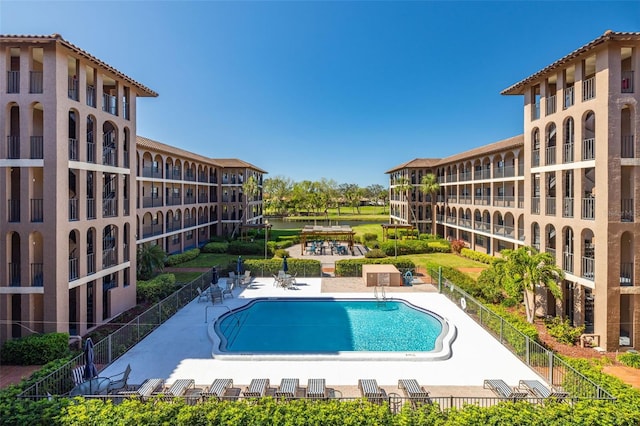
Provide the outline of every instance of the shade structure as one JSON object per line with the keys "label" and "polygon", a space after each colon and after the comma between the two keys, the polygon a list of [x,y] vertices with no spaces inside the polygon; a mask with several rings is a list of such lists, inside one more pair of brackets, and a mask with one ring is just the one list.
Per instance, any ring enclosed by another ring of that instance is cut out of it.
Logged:
{"label": "shade structure", "polygon": [[287,259],[285,255],[283,258],[282,270],[286,273],[288,270],[288,268]]}
{"label": "shade structure", "polygon": [[84,359],[85,363],[84,378],[85,380],[89,380],[97,376],[98,374],[94,359],[94,345],[91,338],[87,338],[85,342],[84,351]]}

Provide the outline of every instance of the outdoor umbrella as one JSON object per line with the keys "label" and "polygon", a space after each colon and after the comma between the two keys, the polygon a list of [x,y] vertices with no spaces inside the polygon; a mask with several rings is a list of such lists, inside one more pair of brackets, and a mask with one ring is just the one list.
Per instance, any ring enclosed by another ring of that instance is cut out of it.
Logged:
{"label": "outdoor umbrella", "polygon": [[94,362],[94,345],[91,338],[87,338],[84,349],[84,359],[85,363],[84,378],[86,380],[90,380],[98,375],[98,372]]}
{"label": "outdoor umbrella", "polygon": [[285,273],[288,271],[288,267],[286,255],[284,258],[283,256],[283,261],[282,268]]}
{"label": "outdoor umbrella", "polygon": [[241,256],[239,256],[237,260],[237,274],[240,275],[244,273],[244,269],[243,260]]}

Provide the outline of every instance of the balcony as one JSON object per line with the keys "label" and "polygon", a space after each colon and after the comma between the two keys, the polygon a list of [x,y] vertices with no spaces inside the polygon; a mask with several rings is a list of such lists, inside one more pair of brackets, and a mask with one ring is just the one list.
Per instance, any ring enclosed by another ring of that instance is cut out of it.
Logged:
{"label": "balcony", "polygon": [[556,112],[556,95],[551,95],[546,98],[546,115],[548,115],[552,114]]}
{"label": "balcony", "polygon": [[630,70],[626,71],[622,71],[621,76],[621,92],[624,93],[634,93],[634,71]]}
{"label": "balcony", "polygon": [[9,286],[14,287],[20,287],[21,285],[20,263],[9,263],[8,265],[9,279]]}
{"label": "balcony", "polygon": [[188,195],[184,197],[184,204],[191,204],[195,203],[195,197],[192,195]]}
{"label": "balcony", "polygon": [[167,206],[171,206],[180,205],[182,202],[181,194],[179,192],[178,194],[174,194],[166,198],[166,204]]}
{"label": "balcony", "polygon": [[87,207],[86,205],[87,211],[87,219],[95,219],[96,217],[96,210],[95,199],[93,198],[88,198],[87,201]]}
{"label": "balcony", "polygon": [[108,95],[110,94],[103,93],[102,97],[103,101],[102,108],[103,111],[113,115],[117,115],[117,98],[114,96]]}
{"label": "balcony", "polygon": [[15,94],[19,93],[20,85],[20,72],[18,71],[8,71],[7,74],[7,93],[10,94]]}
{"label": "balcony", "polygon": [[556,214],[556,198],[554,197],[546,197],[545,202],[546,200],[545,207],[545,214],[549,216],[555,216]]}
{"label": "balcony", "polygon": [[582,91],[583,93],[582,100],[585,101],[595,98],[595,76],[587,79],[582,82]]}
{"label": "balcony", "polygon": [[113,217],[117,216],[117,199],[113,198],[103,198],[103,217]]}
{"label": "balcony", "polygon": [[595,138],[587,138],[583,140],[582,149],[582,161],[593,160],[595,157]]}
{"label": "balcony", "polygon": [[563,205],[562,216],[568,218],[573,218],[574,216],[574,198],[570,197],[566,197],[564,198],[563,199]]}
{"label": "balcony", "polygon": [[581,219],[594,220],[595,218],[595,197],[588,197],[582,199],[582,212]]}
{"label": "balcony", "polygon": [[20,159],[20,136],[7,136],[7,159]]}
{"label": "balcony", "polygon": [[43,159],[43,136],[31,136],[30,141],[30,159]]}
{"label": "balcony", "polygon": [[634,222],[634,198],[621,198],[621,222]]}
{"label": "balcony", "polygon": [[512,207],[514,206],[515,198],[512,196],[495,196],[493,202],[493,206],[500,207]]}
{"label": "balcony", "polygon": [[[123,254],[124,261],[127,262],[130,260],[130,257],[128,244],[125,243],[123,249],[124,253]],[[125,274],[125,278],[127,275],[128,274]]]}
{"label": "balcony", "polygon": [[447,203],[453,203],[453,204],[457,203],[457,197],[454,195],[450,195],[452,196],[448,196],[446,200],[447,200]]}
{"label": "balcony", "polygon": [[457,223],[457,218],[454,216],[446,216],[445,220],[447,224],[454,225],[458,224]]}
{"label": "balcony", "polygon": [[474,197],[474,205],[490,205],[490,197],[488,196],[478,196]]}
{"label": "balcony", "polygon": [[[192,227],[196,225],[195,218],[185,218],[184,223],[184,228],[187,228]],[[230,219],[235,220],[235,216]]]}
{"label": "balcony", "polygon": [[494,225],[493,230],[493,234],[495,235],[504,237],[509,238],[515,238],[514,230],[514,226],[502,225]]}
{"label": "balcony", "polygon": [[123,100],[123,113],[124,119],[129,120],[130,120],[130,108],[129,104],[126,100]]}
{"label": "balcony", "polygon": [[532,120],[536,120],[540,118],[540,103],[539,99],[537,99],[532,106]]}
{"label": "balcony", "polygon": [[111,248],[103,249],[103,255],[102,253],[103,263],[103,268],[106,268],[117,265],[117,249],[114,247]]}
{"label": "balcony", "polygon": [[532,197],[531,200],[532,204],[531,209],[531,213],[534,214],[540,214],[540,197]]}
{"label": "balcony", "polygon": [[524,196],[518,196],[518,203],[517,208],[522,209],[524,208]]}
{"label": "balcony", "polygon": [[633,262],[620,262],[620,286],[633,286],[634,266]]}
{"label": "balcony", "polygon": [[112,166],[117,166],[117,152],[115,148],[105,147],[104,149],[103,147],[102,163],[103,165]]}
{"label": "balcony", "polygon": [[130,207],[129,200],[130,199],[126,198],[123,201],[123,212],[124,216],[129,216],[130,214]]}
{"label": "balcony", "polygon": [[30,269],[31,287],[43,287],[43,263],[30,263]]}
{"label": "balcony", "polygon": [[594,258],[588,257],[582,257],[582,265],[581,276],[589,280],[594,281],[595,279],[595,262]]}
{"label": "balcony", "polygon": [[563,252],[563,258],[562,267],[563,271],[573,274],[574,269],[573,268],[574,254],[570,252]]}
{"label": "balcony", "polygon": [[451,175],[447,175],[447,182],[457,182],[457,175],[455,174],[449,174]]}
{"label": "balcony", "polygon": [[181,229],[181,221],[179,220],[173,220],[167,224],[167,228],[166,231],[169,232],[177,231]]}
{"label": "balcony", "polygon": [[158,167],[150,166],[144,166],[142,176],[148,178],[161,178],[162,176],[160,171]]}
{"label": "balcony", "polygon": [[78,82],[77,78],[73,77],[68,77],[68,98],[73,100],[78,101],[78,94],[79,96],[78,89]]}
{"label": "balcony", "polygon": [[198,202],[201,203],[208,203],[208,194],[204,193],[200,193],[198,196]]}
{"label": "balcony", "polygon": [[70,199],[69,200],[69,221],[77,221],[78,219],[78,199],[76,198],[72,198]]}
{"label": "balcony", "polygon": [[38,94],[43,93],[43,71],[30,71],[30,93],[34,94]]}
{"label": "balcony", "polygon": [[464,172],[460,173],[460,180],[461,182],[466,181],[470,181],[472,180],[472,176],[471,172],[467,171],[468,172]]}
{"label": "balcony", "polygon": [[68,259],[69,267],[69,281],[73,281],[78,279],[79,277],[79,264],[78,260],[80,260],[76,257],[73,257]]}
{"label": "balcony", "polygon": [[32,223],[39,223],[43,222],[43,199],[30,199],[30,218]]}
{"label": "balcony", "polygon": [[474,179],[476,180],[489,179],[491,178],[491,173],[490,169],[483,169],[481,170],[476,170],[474,173]]}
{"label": "balcony", "polygon": [[531,161],[532,159],[531,167],[539,167],[540,163],[540,150],[538,149],[534,149],[532,150],[532,154]]}
{"label": "balcony", "polygon": [[564,99],[563,108],[566,109],[574,105],[574,88],[575,87],[571,86],[570,87],[566,87],[564,90]]}
{"label": "balcony", "polygon": [[96,90],[95,86],[89,85],[87,85],[86,92],[86,103],[87,105],[95,108],[96,106]]}
{"label": "balcony", "polygon": [[69,144],[69,160],[77,161],[79,159],[78,152],[78,143],[77,139],[73,138],[69,138],[68,140]]}
{"label": "balcony", "polygon": [[556,164],[556,150],[555,146],[551,146],[553,147],[547,147],[545,150],[545,165],[552,165]]}
{"label": "balcony", "polygon": [[88,253],[87,256],[87,274],[93,274],[96,272],[96,268],[95,253]]}
{"label": "balcony", "polygon": [[167,176],[168,179],[177,180],[181,180],[182,178],[181,169],[176,169],[174,168],[169,175],[170,176]]}
{"label": "balcony", "polygon": [[189,170],[187,170],[185,174],[184,180],[189,181],[194,181],[195,183],[195,175],[193,171]]}
{"label": "balcony", "polygon": [[163,234],[163,228],[161,224],[155,223],[156,224],[145,225],[143,228],[143,238],[147,238]]}
{"label": "balcony", "polygon": [[479,221],[475,221],[474,224],[474,229],[480,231],[489,232],[491,231],[491,227],[489,222]]}
{"label": "balcony", "polygon": [[574,144],[575,143],[571,142],[569,143],[565,143],[563,146],[563,163],[570,163],[574,162]]}
{"label": "balcony", "polygon": [[20,199],[9,199],[8,202],[8,222],[20,222]]}
{"label": "balcony", "polygon": [[621,158],[634,158],[635,154],[634,135],[623,135],[621,139]]}

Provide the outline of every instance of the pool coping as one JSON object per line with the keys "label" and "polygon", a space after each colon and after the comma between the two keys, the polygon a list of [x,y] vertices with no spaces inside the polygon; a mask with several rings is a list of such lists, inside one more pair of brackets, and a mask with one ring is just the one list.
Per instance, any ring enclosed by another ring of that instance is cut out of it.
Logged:
{"label": "pool coping", "polygon": [[434,350],[428,352],[416,351],[342,351],[327,353],[259,353],[252,352],[240,353],[229,353],[221,351],[222,340],[216,331],[219,318],[232,312],[245,309],[250,305],[261,301],[274,300],[294,300],[298,301],[311,300],[369,301],[377,301],[375,297],[338,297],[329,296],[325,297],[260,297],[248,299],[246,303],[237,306],[232,310],[222,313],[208,323],[207,334],[212,344],[211,356],[215,359],[222,360],[263,361],[286,361],[290,360],[307,361],[321,360],[327,361],[442,361],[452,357],[452,346],[457,336],[457,327],[445,317],[433,311],[416,305],[400,297],[390,297],[384,300],[389,301],[401,302],[416,310],[424,312],[438,319],[442,325],[442,331],[436,339]]}

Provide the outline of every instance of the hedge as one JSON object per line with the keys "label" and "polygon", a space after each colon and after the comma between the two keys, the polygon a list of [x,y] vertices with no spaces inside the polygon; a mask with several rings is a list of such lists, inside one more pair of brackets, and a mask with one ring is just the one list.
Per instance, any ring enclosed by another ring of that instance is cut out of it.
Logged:
{"label": "hedge", "polygon": [[395,241],[391,240],[380,243],[380,249],[385,252],[388,256],[394,256],[397,250],[397,255],[402,255],[419,254],[440,252],[441,253],[450,253],[450,246],[442,241],[424,240],[399,240]]}
{"label": "hedge", "polygon": [[[288,274],[298,274],[298,276],[310,276],[321,277],[321,261],[310,259],[303,259],[287,258]],[[276,274],[282,269],[283,261],[282,259],[246,259],[244,262],[245,269],[255,271],[254,275],[261,273],[265,276]]]}
{"label": "hedge", "polygon": [[228,250],[228,254],[241,255],[258,255],[264,253],[264,242],[250,241],[245,241],[237,240],[229,243]]}
{"label": "hedge", "polygon": [[137,284],[136,295],[137,303],[147,302],[156,303],[172,294],[176,289],[176,279],[174,274],[170,273],[161,274],[148,281],[138,281]]}
{"label": "hedge", "polygon": [[467,248],[461,248],[460,255],[466,258],[483,263],[487,264],[491,264],[495,257],[485,253],[480,252]]}
{"label": "hedge", "polygon": [[42,365],[66,356],[69,352],[69,333],[48,333],[46,334],[36,334],[21,338],[7,341],[4,343],[0,352],[0,359],[3,364],[20,365]]}
{"label": "hedge", "polygon": [[168,256],[165,262],[165,266],[173,266],[181,264],[189,261],[194,259],[198,257],[200,253],[200,249],[192,249],[185,252]]}
{"label": "hedge", "polygon": [[226,253],[228,250],[229,243],[225,241],[226,242],[210,242],[206,244],[201,248],[201,252],[204,253]]}
{"label": "hedge", "polygon": [[335,262],[335,275],[343,277],[357,277],[362,275],[362,265],[367,264],[390,264],[395,265],[399,270],[415,269],[416,265],[411,260],[403,259],[398,259],[394,257],[392,258],[368,258],[348,259],[340,260]]}

